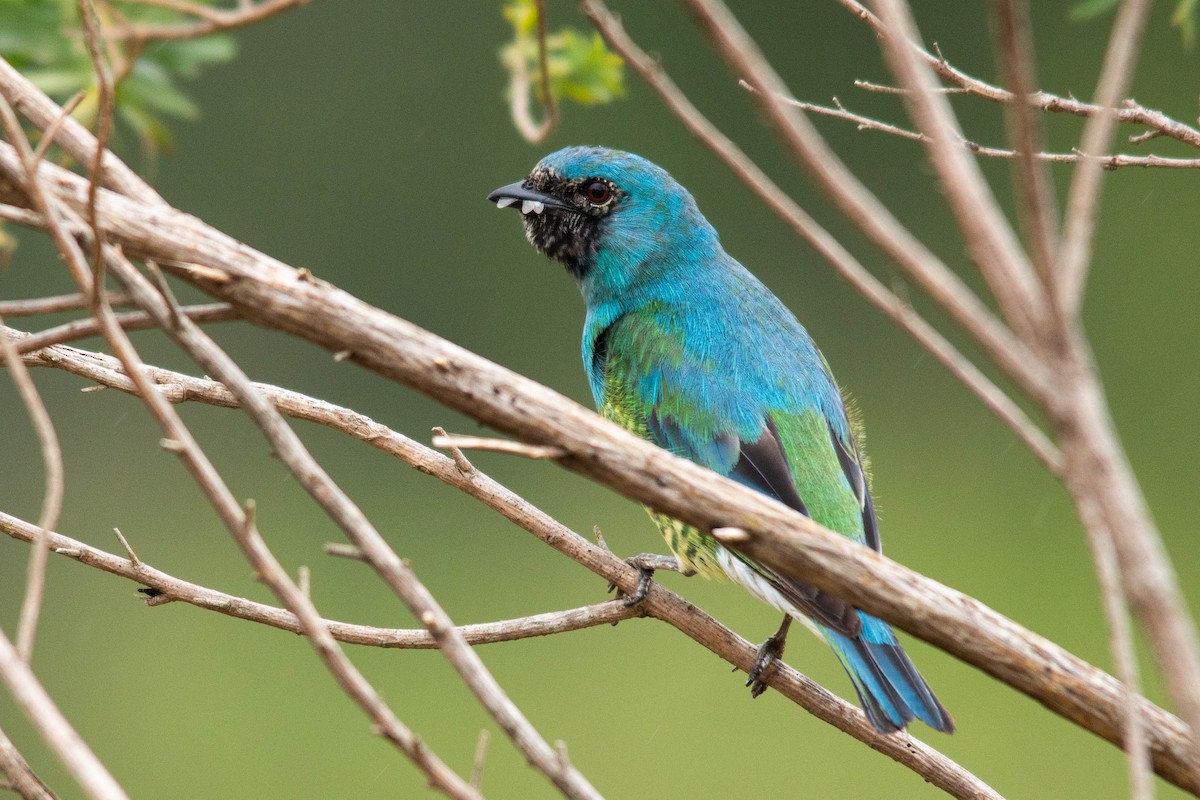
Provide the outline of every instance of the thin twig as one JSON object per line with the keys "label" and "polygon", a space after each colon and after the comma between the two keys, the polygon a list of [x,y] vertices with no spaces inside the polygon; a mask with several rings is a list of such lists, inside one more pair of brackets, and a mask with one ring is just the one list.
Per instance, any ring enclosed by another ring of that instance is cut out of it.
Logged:
{"label": "thin twig", "polygon": [[[1044,150],[1046,138],[1041,116],[1025,101],[1005,106],[1008,137],[1016,156],[1016,165],[1013,175],[1018,201],[1016,205],[1031,256],[1053,313],[1058,313],[1057,302],[1052,293],[1055,251],[1058,245],[1058,208],[1051,176],[1038,156]],[[1028,0],[998,0],[992,3],[994,25],[1000,71],[1014,97],[1026,98],[1034,92],[1037,84],[1035,58],[1029,14]]]}
{"label": "thin twig", "polygon": [[[0,301],[0,316],[8,318],[46,314],[87,308],[91,299],[85,294],[72,294],[34,298],[22,300],[8,300]],[[113,306],[128,305],[132,302],[126,293],[109,293],[108,302]],[[41,215],[37,215],[37,221],[33,222],[27,218],[22,224],[30,224],[45,225]]]}
{"label": "thin twig", "polygon": [[490,735],[487,729],[483,729],[480,733],[477,743],[473,762],[473,766],[470,778],[471,785],[480,789]]}
{"label": "thin twig", "polygon": [[[30,334],[16,342],[17,352],[24,354],[52,345],[65,343],[100,334],[100,325],[94,317],[87,317]],[[211,303],[182,307],[180,313],[198,323],[227,321],[240,319],[240,314],[227,303]],[[114,314],[114,319],[119,326],[128,331],[156,328],[158,324],[152,317],[143,311]]]}
{"label": "thin twig", "polygon": [[[1200,149],[1200,130],[1173,119],[1159,111],[1147,108],[1131,99],[1125,99],[1115,113],[1116,119],[1123,123],[1145,126],[1163,135]],[[917,55],[933,68],[940,77],[968,93],[999,104],[1013,104],[1018,99],[1010,91],[973,77],[951,65],[940,53],[934,54],[917,46]],[[1039,91],[1027,97],[1027,102],[1044,112],[1061,113],[1088,118],[1103,114],[1113,114],[1112,109],[1044,91]],[[837,0],[837,2],[867,24],[878,34],[885,33],[879,20],[857,0]],[[883,87],[865,82],[855,82],[864,89],[904,93],[892,87]]]}
{"label": "thin twig", "polygon": [[482,450],[516,455],[535,460],[553,460],[563,456],[564,452],[561,448],[528,444],[510,440],[486,437],[452,434],[434,435],[432,442],[435,447],[447,449],[464,450]]}
{"label": "thin twig", "polygon": [[886,33],[880,40],[885,59],[901,86],[909,90],[903,97],[910,117],[918,130],[926,134],[925,147],[966,245],[1010,326],[1040,360],[1044,355],[1035,349],[1039,334],[1047,323],[1048,299],[1025,252],[972,155],[954,143],[963,138],[957,119],[945,95],[934,92],[936,78],[929,66],[919,59],[912,44],[921,40],[906,0],[872,0]]}
{"label": "thin twig", "polygon": [[24,800],[59,800],[45,783],[38,777],[4,731],[0,729],[0,771],[7,779],[0,782],[0,787],[16,793]]}
{"label": "thin twig", "polygon": [[5,633],[0,629],[0,677],[7,686],[30,723],[68,770],[87,796],[93,800],[128,800],[128,796],[67,720],[25,662],[20,657]]}
{"label": "thin twig", "polygon": [[76,6],[84,27],[84,37],[98,87],[95,153],[90,162],[88,197],[85,216],[93,233],[92,250],[92,307],[107,302],[104,284],[103,234],[97,220],[97,197],[103,182],[104,158],[112,125],[115,101],[114,83],[110,68],[101,51],[100,26],[92,0],[76,0]]}
{"label": "thin twig", "polygon": [[439,426],[435,426],[431,431],[436,435],[433,441],[434,447],[441,447],[449,451],[460,471],[465,475],[472,475],[476,470],[463,451],[456,444],[450,443],[449,438],[450,438],[445,429]]}
{"label": "thin twig", "polygon": [[134,550],[126,538],[118,528],[114,527],[113,531],[122,546],[125,550],[129,558],[130,563],[136,568],[143,566],[143,563]]}
{"label": "thin twig", "polygon": [[[64,474],[62,452],[54,425],[28,370],[11,339],[0,336],[0,353],[11,374],[38,438],[41,450],[44,472],[44,489],[38,525],[43,532],[56,528],[61,514],[64,494]],[[46,568],[48,555],[48,544],[44,532],[33,545],[27,567],[25,592],[20,612],[17,636],[17,652],[26,663],[30,663],[44,594]],[[4,324],[0,317],[0,327]]]}
{"label": "thin twig", "polygon": [[[1099,162],[1102,168],[1109,171],[1130,167],[1181,169],[1200,169],[1200,159],[1169,158],[1155,155],[1135,156],[1120,154],[1089,156],[1080,152],[1062,153],[1035,151],[1031,157],[1037,162],[1051,164],[1074,164],[1084,159],[1091,158]],[[872,130],[914,141],[924,141],[928,138],[925,134],[850,111],[835,97],[833,107],[787,97],[783,97],[782,101],[807,112],[850,122],[860,130]],[[958,144],[976,155],[993,158],[1014,159],[1025,156],[1023,152],[1014,149],[993,147],[980,144],[972,140],[959,139]],[[739,85],[751,92],[759,91],[744,80],[740,80]]]}
{"label": "thin twig", "polygon": [[515,127],[525,140],[534,144],[544,141],[557,126],[559,119],[559,111],[551,89],[546,36],[547,20],[544,0],[536,0],[537,28],[536,42],[539,73],[537,92],[543,111],[542,122],[535,122],[531,114],[530,99],[533,89],[533,81],[529,73],[526,53],[522,47],[522,39],[508,49],[506,58],[511,77],[509,89],[510,113]]}
{"label": "thin twig", "polygon": [[323,545],[323,549],[326,554],[333,557],[343,558],[352,560],[365,561],[366,557],[361,549],[353,545],[344,543],[332,542],[328,542]]}
{"label": "thin twig", "polygon": [[1122,737],[1127,756],[1131,800],[1150,800],[1154,795],[1148,739],[1138,707],[1141,689],[1132,629],[1127,602],[1121,583],[1120,567],[1112,537],[1107,535],[1096,508],[1092,507],[1084,521],[1090,543],[1109,632],[1110,651],[1115,671],[1125,690],[1122,726]]}
{"label": "thin twig", "polygon": [[87,95],[86,90],[80,90],[63,105],[61,112],[44,132],[33,154],[35,163],[40,162],[44,157],[49,148],[53,143],[64,121],[74,110]]}
{"label": "thin twig", "polygon": [[[256,4],[248,4],[235,10],[223,11],[211,9],[203,13],[189,9],[188,13],[201,17],[200,21],[171,24],[126,25],[104,32],[104,39],[111,41],[125,41],[143,45],[150,42],[199,38],[213,33],[229,31],[259,22],[277,14],[306,4],[310,0],[264,0]],[[146,0],[124,0],[124,2],[146,2]],[[176,3],[178,10],[183,10],[183,4]],[[163,5],[161,0],[154,4]]]}
{"label": "thin twig", "polygon": [[[140,561],[135,562],[58,533],[50,532],[51,551],[87,566],[125,578],[188,605],[297,634],[307,633],[295,615],[286,609],[249,600],[175,577]],[[576,631],[642,616],[642,610],[625,608],[619,599],[586,606],[491,622],[463,625],[457,629],[472,646],[506,642]],[[392,649],[437,649],[438,643],[427,630],[387,628],[323,619],[322,623],[337,640],[349,644]],[[38,527],[0,511],[0,532],[20,541],[31,542]]]}
{"label": "thin twig", "polygon": [[[1115,110],[1119,100],[1130,86],[1145,24],[1151,5],[1151,0],[1126,0],[1121,5],[1115,20],[1094,97],[1095,103],[1104,112],[1093,115],[1085,127],[1079,148],[1085,154],[1101,153],[1108,149],[1114,137],[1117,121]],[[1100,205],[1103,173],[1099,165],[1090,159],[1078,163],[1068,192],[1064,217],[1062,240],[1057,255],[1059,303],[1067,317],[1074,317],[1080,307]]]}

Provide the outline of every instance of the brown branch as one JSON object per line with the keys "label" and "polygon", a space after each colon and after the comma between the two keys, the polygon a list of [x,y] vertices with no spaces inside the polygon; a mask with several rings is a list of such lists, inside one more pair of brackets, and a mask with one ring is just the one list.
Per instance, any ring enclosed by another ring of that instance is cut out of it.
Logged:
{"label": "brown branch", "polygon": [[[1035,162],[1051,164],[1075,164],[1082,160],[1090,158],[1099,162],[1103,169],[1111,171],[1127,167],[1189,169],[1200,169],[1200,158],[1190,159],[1164,157],[1155,155],[1135,156],[1120,154],[1089,156],[1081,152],[1059,153],[1036,151],[1031,155]],[[782,101],[808,112],[853,123],[860,130],[872,130],[914,141],[923,141],[928,138],[925,134],[850,111],[835,96],[832,107],[787,97],[783,97]],[[967,139],[958,139],[957,143],[976,155],[993,158],[1008,159],[1020,159],[1025,157],[1025,152],[1014,149],[990,147]],[[750,92],[758,92],[756,88],[742,79],[738,84]]]}
{"label": "brown branch", "polygon": [[[1148,127],[1154,132],[1200,149],[1200,130],[1173,119],[1159,111],[1142,106],[1132,99],[1124,99],[1115,113],[1116,119],[1123,123]],[[951,65],[940,53],[936,55],[918,46],[917,53],[942,78],[964,92],[1000,104],[1011,104],[1017,102],[1017,97],[1010,91],[973,77]],[[1027,103],[1045,112],[1061,113],[1088,118],[1103,114],[1113,114],[1112,110],[1097,104],[1083,102],[1073,98],[1042,91],[1027,96]],[[878,18],[856,0],[837,0],[837,2],[871,27],[878,34],[884,33]],[[901,93],[893,87],[883,87],[863,81],[856,81],[862,88]]]}
{"label": "brown branch", "polygon": [[[256,384],[256,388],[284,414],[322,424],[365,442],[474,497],[552,547],[629,593],[635,589],[640,575],[605,548],[595,546],[473,467],[465,471],[459,463],[358,413],[278,387]],[[925,779],[958,797],[990,797],[992,792],[977,779],[933,749],[913,741],[878,735],[858,712],[794,671],[778,672],[767,682],[805,710],[921,774]],[[656,586],[648,603],[629,612],[635,616],[647,613],[675,627],[727,661],[746,670],[752,665],[757,649],[673,593]],[[31,365],[53,366],[134,394],[137,388],[119,371],[119,364],[110,357],[62,346],[25,357]],[[149,374],[171,402],[194,401],[235,408],[237,401],[227,388],[215,382],[149,367]],[[61,550],[87,563],[93,549],[68,545]],[[0,528],[18,530],[0,515]],[[114,557],[118,566],[129,563]],[[220,606],[213,610],[230,613]],[[363,558],[357,548],[353,556]]]}
{"label": "brown branch", "polygon": [[[214,33],[225,32],[257,23],[277,14],[307,4],[308,0],[264,0],[256,4],[251,4],[228,10],[209,8],[201,12],[199,4],[183,3],[171,3],[176,9],[200,17],[199,21],[173,24],[124,25],[104,32],[103,38],[109,41],[122,41],[143,45],[150,42],[198,38]],[[122,2],[165,6],[164,0],[122,0]]]}
{"label": "brown branch", "polygon": [[[44,468],[44,491],[38,525],[43,532],[56,528],[62,510],[64,490],[64,474],[62,452],[54,425],[28,370],[13,342],[6,337],[0,337],[0,354],[11,375],[38,437]],[[27,663],[31,662],[34,644],[44,593],[48,546],[44,532],[33,543],[27,568],[25,593],[20,611],[16,645],[19,656]],[[4,320],[0,316],[0,327]]]}
{"label": "brown branch", "polygon": [[[1150,0],[1124,0],[1116,17],[1094,96],[1097,106],[1104,110],[1092,116],[1085,128],[1079,148],[1083,153],[1100,153],[1108,149],[1114,136],[1117,123],[1115,108],[1131,83],[1142,35],[1151,4]],[[1103,173],[1099,165],[1086,159],[1077,166],[1067,195],[1062,238],[1057,257],[1059,303],[1068,316],[1077,315],[1081,302],[1100,205]]]}
{"label": "brown branch", "polygon": [[[115,100],[114,80],[107,62],[101,51],[100,26],[92,0],[76,0],[76,6],[84,28],[84,37],[98,88],[97,112],[94,154],[90,162],[86,219],[93,233],[92,250],[92,302],[93,314],[97,304],[104,305],[107,301],[103,278],[104,270],[103,246],[104,240],[96,218],[96,199],[103,182],[104,158],[112,126]],[[112,307],[107,307],[110,315]]]}
{"label": "brown branch", "polygon": [[[650,58],[626,33],[619,22],[600,0],[583,0],[582,9],[612,47],[660,96],[668,107],[698,139],[712,150],[748,188],[837,269],[839,273],[871,303],[915,339],[1019,436],[1053,473],[1061,467],[1061,453],[1023,410],[908,304],[876,278],[838,241],[814,220],[687,99],[657,62]],[[1006,369],[1032,370],[1033,364],[1009,360],[1010,350],[998,341],[989,346],[986,332],[980,331],[976,334],[989,354]],[[1041,381],[1047,377],[1031,375],[1031,379]]]}
{"label": "brown branch", "polygon": [[[17,300],[0,301],[0,316],[8,318],[15,317],[39,315],[87,308],[91,299],[84,294],[72,294]],[[115,294],[110,293],[108,300],[111,305],[127,305],[132,302],[125,293]],[[21,220],[22,224],[35,224],[42,227],[44,223],[40,215],[36,215],[36,221],[28,217]]]}
{"label": "brown branch", "polygon": [[971,153],[953,143],[963,137],[956,118],[945,95],[935,92],[936,79],[931,69],[917,57],[913,43],[921,41],[906,0],[874,0],[874,5],[887,33],[880,38],[883,54],[893,73],[908,92],[903,96],[910,117],[918,129],[927,135],[923,143],[970,253],[1014,332],[1041,357],[1035,347],[1049,311],[1047,297],[1036,277],[1034,269]]}
{"label": "brown branch", "polygon": [[33,155],[35,163],[40,162],[45,156],[49,148],[53,143],[65,119],[70,116],[87,95],[86,89],[82,89],[63,104],[61,112],[55,120],[45,130]]}
{"label": "brown branch", "polygon": [[0,782],[0,787],[16,793],[24,800],[59,800],[45,783],[41,781],[6,734],[0,729],[0,774],[5,775],[6,781]]}
{"label": "brown branch", "polygon": [[[17,353],[26,354],[56,344],[60,344],[96,335],[100,332],[98,323],[94,317],[87,317],[30,334],[16,341]],[[222,302],[180,307],[180,313],[197,323],[227,321],[240,319],[240,314],[228,304]],[[156,328],[158,324],[152,317],[144,312],[130,312],[121,314],[114,314],[114,319],[119,326],[128,331]]]}
{"label": "brown branch", "polygon": [[[295,614],[285,609],[229,594],[172,576],[139,560],[124,558],[58,533],[50,532],[50,550],[79,563],[128,579],[154,590],[156,595],[236,618],[303,635],[305,631]],[[472,646],[513,641],[574,631],[642,616],[642,610],[625,608],[618,599],[593,605],[505,620],[459,626],[458,631]],[[397,649],[437,649],[438,643],[427,630],[387,628],[322,619],[322,623],[337,640],[348,644]],[[0,531],[19,541],[34,543],[38,527],[0,511]]]}
{"label": "brown branch", "polygon": [[564,452],[560,448],[532,445],[511,440],[465,435],[443,433],[434,436],[432,443],[435,447],[457,451],[468,450],[480,450],[505,453],[535,460],[552,460],[562,456]]}
{"label": "brown branch", "polygon": [[[1051,176],[1038,157],[1045,147],[1045,133],[1042,121],[1026,100],[1005,107],[1009,142],[1018,155],[1013,177],[1018,200],[1017,208],[1028,243],[1028,248],[1054,313],[1058,312],[1057,301],[1049,291],[1053,278],[1053,264],[1058,241],[1058,208]],[[1035,90],[1037,84],[1034,48],[1027,0],[994,0],[992,17],[1000,72],[1014,97],[1028,98]]]}
{"label": "brown branch", "polygon": [[93,800],[128,800],[128,796],[66,719],[2,630],[0,630],[0,678],[8,687],[14,699],[34,728],[67,768],[87,796]]}

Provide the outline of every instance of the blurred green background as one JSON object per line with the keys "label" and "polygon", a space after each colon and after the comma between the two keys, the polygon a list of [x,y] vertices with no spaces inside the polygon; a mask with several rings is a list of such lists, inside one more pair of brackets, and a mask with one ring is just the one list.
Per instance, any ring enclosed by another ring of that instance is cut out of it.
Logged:
{"label": "blurred green background", "polygon": [[[527,247],[516,218],[483,201],[489,189],[522,177],[541,155],[566,144],[595,143],[636,151],[661,164],[693,192],[730,251],[764,279],[803,320],[864,412],[887,554],[976,598],[1107,669],[1106,635],[1087,549],[1068,496],[996,420],[905,335],[883,319],[768,212],[630,76],[625,101],[594,108],[565,107],[562,127],[542,146],[524,144],[509,122],[497,52],[511,34],[495,3],[322,2],[237,33],[240,55],[188,87],[204,112],[200,122],[174,125],[175,151],[139,163],[135,141],[120,142],[169,201],[239,239],[590,405],[577,351],[583,306],[568,275]],[[420,774],[375,736],[299,637],[177,604],[146,610],[131,583],[53,557],[34,666],[60,706],[133,797],[383,798],[425,796]],[[609,797],[799,797],[912,798],[941,796],[905,769],[805,714],[773,692],[754,702],[725,664],[664,625],[639,621],[482,649],[486,664],[547,739],[564,739],[577,766]],[[1117,424],[1194,608],[1200,599],[1200,565],[1195,555],[1199,315],[1197,171],[1121,171],[1108,176],[1085,317]],[[136,400],[112,391],[81,394],[82,380],[41,370],[35,376],[57,423],[69,472],[62,532],[116,552],[115,525],[150,564],[189,580],[271,602]],[[300,423],[303,438],[460,623],[486,621],[602,600],[604,583],[455,491],[346,438]],[[917,641],[909,649],[960,727],[953,738],[913,730],[1011,798],[1127,797],[1122,754],[996,681]],[[416,624],[362,564],[324,557],[320,545],[341,536],[267,452],[256,430],[237,412],[194,406],[180,409],[239,496],[257,500],[261,530],[288,567],[311,566],[314,597],[326,617],[391,626]],[[350,653],[403,720],[459,771],[468,774],[479,729],[494,731],[482,788],[494,799],[556,796],[484,715],[437,653],[357,649]],[[904,282],[831,211],[753,112],[751,102],[677,6],[620,3],[628,31],[654,53],[704,110],[887,281]],[[887,80],[871,33],[833,3],[740,3],[740,16],[800,97],[902,121],[898,102],[852,88],[853,79]],[[210,329],[254,377],[348,405],[423,441],[433,425],[474,433],[476,424],[301,342],[239,323]],[[978,285],[917,145],[828,120],[818,122],[836,149],[919,236]],[[580,532],[598,524],[621,555],[663,548],[637,506],[552,465],[479,454],[477,464]],[[1111,19],[1068,24],[1066,1],[1033,3],[1041,84],[1054,92],[1091,95]],[[1196,116],[1197,52],[1186,50],[1158,4],[1132,95],[1184,121]],[[41,500],[41,461],[24,412],[4,377],[0,509],[33,520]],[[993,77],[984,3],[918,2],[921,29],[959,68]],[[777,616],[734,587],[666,575],[661,579],[755,642],[774,630]],[[59,260],[39,235],[22,234],[20,249],[0,275],[0,298],[19,298],[73,290]],[[2,692],[0,723],[64,799],[81,795]],[[0,538],[0,625],[14,633],[28,547]],[[854,698],[847,679],[823,645],[798,633],[787,660],[843,697]],[[969,137],[1000,144],[998,109],[956,98]],[[147,361],[196,373],[157,333],[136,336]],[[1055,150],[1077,143],[1078,120],[1049,120]],[[551,26],[585,24],[571,3],[550,0]],[[983,164],[1003,201],[1009,201],[1008,164]],[[1167,702],[1150,665],[1144,661],[1148,695]],[[1186,156],[1161,140],[1147,150]],[[1071,171],[1055,170],[1061,196]],[[1183,796],[1160,781],[1160,797]]]}

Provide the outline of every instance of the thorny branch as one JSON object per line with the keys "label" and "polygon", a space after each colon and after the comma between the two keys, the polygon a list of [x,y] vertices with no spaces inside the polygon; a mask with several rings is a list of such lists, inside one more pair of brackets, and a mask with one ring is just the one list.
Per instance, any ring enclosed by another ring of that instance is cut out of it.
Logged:
{"label": "thorny branch", "polygon": [[[1187,158],[1165,157],[1151,154],[1142,156],[1123,154],[1088,155],[1080,151],[1066,153],[1046,152],[1039,149],[1031,152],[1034,161],[1052,164],[1075,164],[1082,160],[1093,159],[1099,162],[1103,170],[1112,171],[1126,167],[1186,169],[1200,169],[1200,158]],[[848,110],[838,98],[834,97],[832,107],[784,96],[783,101],[804,111],[852,123],[860,130],[876,131],[906,139],[921,142],[929,138],[925,134]],[[966,138],[959,138],[956,143],[976,155],[992,158],[1020,160],[1030,151],[1017,149],[988,146]],[[739,83],[750,92],[758,90],[743,80]]]}

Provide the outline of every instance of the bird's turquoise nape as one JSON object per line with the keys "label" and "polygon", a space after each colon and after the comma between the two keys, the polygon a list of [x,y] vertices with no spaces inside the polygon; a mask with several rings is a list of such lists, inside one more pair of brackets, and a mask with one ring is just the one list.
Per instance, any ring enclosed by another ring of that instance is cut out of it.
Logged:
{"label": "bird's turquoise nape", "polygon": [[[800,323],[772,293],[721,247],[717,233],[699,211],[692,196],[663,169],[636,155],[599,147],[570,147],[544,157],[525,180],[494,190],[487,199],[521,211],[528,240],[540,252],[563,263],[576,279],[587,306],[581,353],[597,408],[606,417],[659,446],[775,498],[826,527],[879,551],[880,541],[861,445],[827,364]],[[655,513],[651,514],[683,571],[731,579],[786,615],[781,631],[766,641],[750,678],[755,696],[766,687],[757,679],[781,651],[790,619],[800,620],[830,645],[849,675],[869,721],[882,733],[898,731],[914,718],[949,734],[954,723],[917,671],[887,624],[816,588],[794,580],[721,545],[708,533]],[[662,568],[662,563],[648,560],[641,566]]]}

